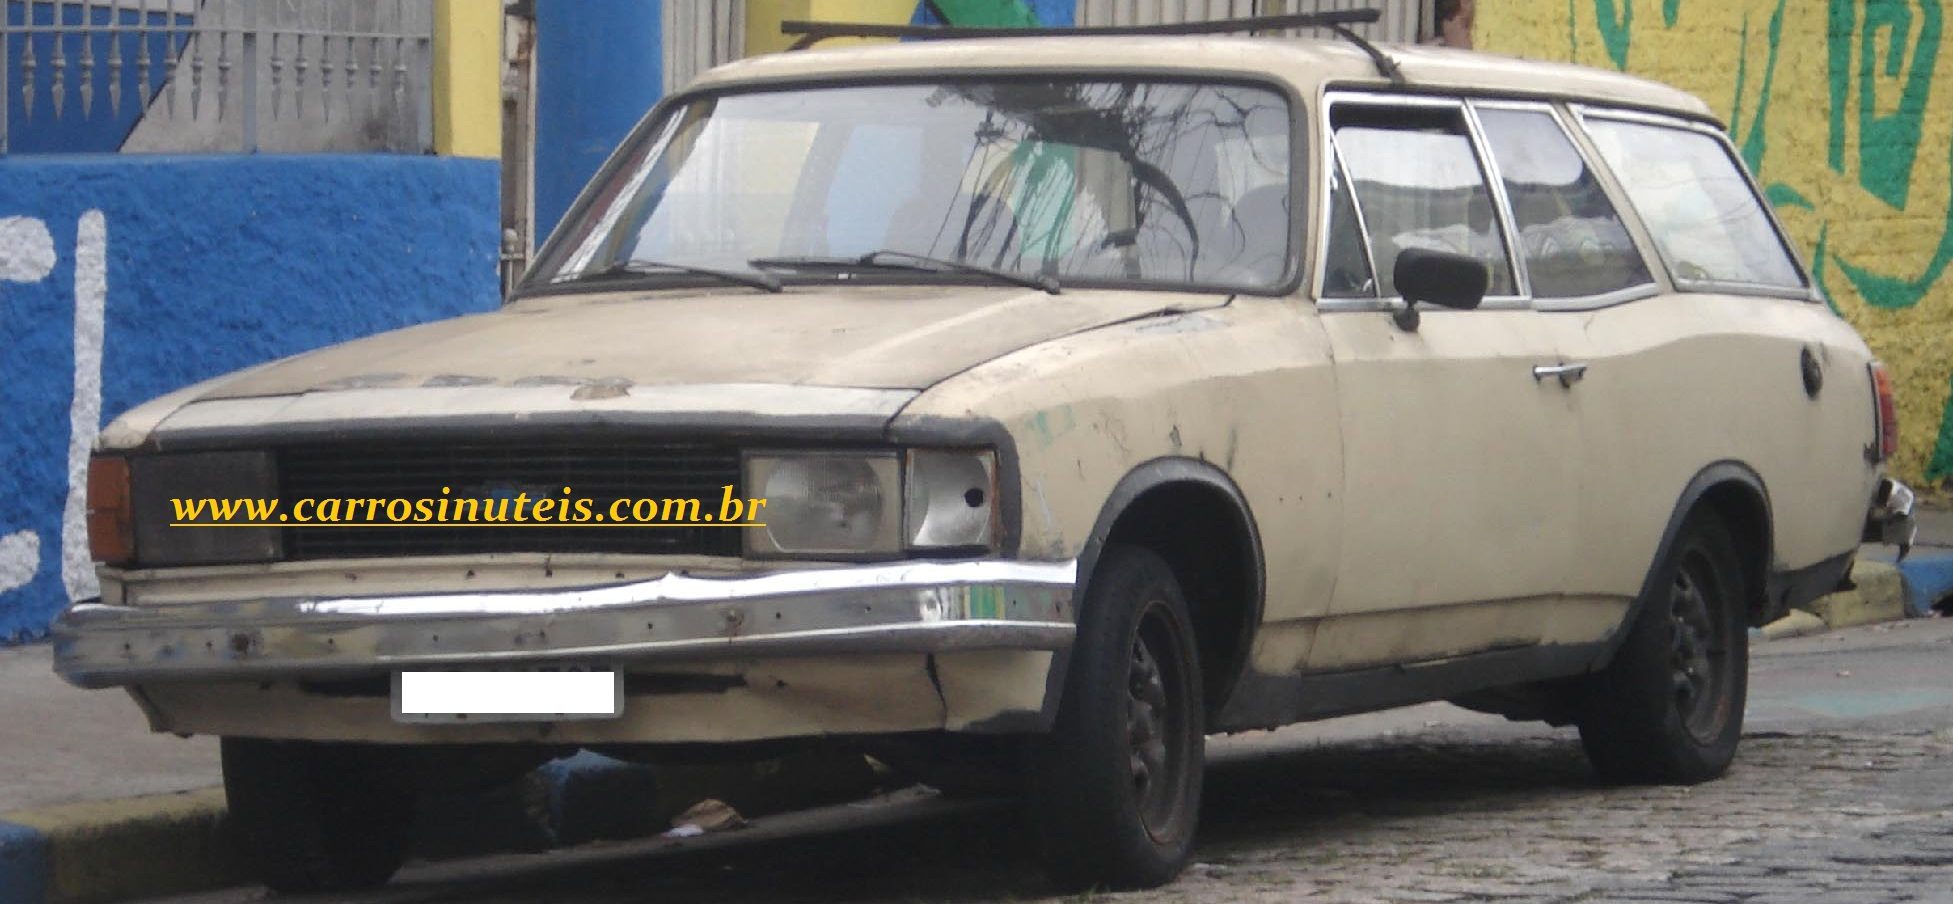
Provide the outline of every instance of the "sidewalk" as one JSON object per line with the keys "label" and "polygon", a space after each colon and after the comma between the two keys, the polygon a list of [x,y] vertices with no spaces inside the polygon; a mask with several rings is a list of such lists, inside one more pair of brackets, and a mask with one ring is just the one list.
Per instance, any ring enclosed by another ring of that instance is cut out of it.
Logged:
{"label": "sidewalk", "polygon": [[18,647],[0,647],[0,748],[14,767],[0,771],[0,813],[57,805],[208,788],[221,784],[216,738],[185,738],[150,732],[139,709],[126,693],[118,690],[89,691],[76,688],[59,679],[51,669],[51,647],[44,642]]}
{"label": "sidewalk", "polygon": [[1953,509],[1942,509],[1920,508],[1915,514],[1919,529],[1918,543],[1922,546],[1953,548]]}

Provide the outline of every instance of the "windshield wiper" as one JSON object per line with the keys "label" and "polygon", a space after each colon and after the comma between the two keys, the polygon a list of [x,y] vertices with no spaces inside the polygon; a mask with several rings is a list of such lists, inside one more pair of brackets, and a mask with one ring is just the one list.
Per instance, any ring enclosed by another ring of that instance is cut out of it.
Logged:
{"label": "windshield wiper", "polygon": [[757,270],[747,272],[651,260],[621,260],[597,270],[580,272],[558,282],[573,282],[588,279],[611,279],[627,276],[658,275],[669,272],[711,277],[727,283],[746,286],[773,293],[782,292],[782,284],[776,276]]}
{"label": "windshield wiper", "polygon": [[839,256],[791,256],[754,258],[748,262],[752,267],[765,269],[776,268],[794,269],[811,268],[868,268],[913,270],[927,272],[953,272],[980,275],[1011,284],[1040,290],[1053,295],[1061,293],[1061,286],[1055,278],[1042,274],[1027,274],[983,265],[890,249],[881,249],[853,257]]}

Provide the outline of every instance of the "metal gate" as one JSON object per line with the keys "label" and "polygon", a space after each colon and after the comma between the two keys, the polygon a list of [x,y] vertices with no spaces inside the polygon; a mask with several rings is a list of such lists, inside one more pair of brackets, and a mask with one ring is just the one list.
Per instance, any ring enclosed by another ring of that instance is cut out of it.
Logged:
{"label": "metal gate", "polygon": [[[1140,25],[1237,18],[1259,15],[1272,15],[1369,8],[1381,8],[1383,15],[1379,23],[1355,26],[1353,30],[1372,41],[1395,43],[1416,43],[1431,35],[1434,0],[1078,0],[1076,23],[1083,26]],[[1294,33],[1307,34],[1314,30],[1305,29]]]}
{"label": "metal gate", "polygon": [[681,89],[699,74],[744,55],[745,2],[730,0],[703,0],[703,2],[667,2],[662,5],[662,29],[665,36],[664,83],[667,92]]}

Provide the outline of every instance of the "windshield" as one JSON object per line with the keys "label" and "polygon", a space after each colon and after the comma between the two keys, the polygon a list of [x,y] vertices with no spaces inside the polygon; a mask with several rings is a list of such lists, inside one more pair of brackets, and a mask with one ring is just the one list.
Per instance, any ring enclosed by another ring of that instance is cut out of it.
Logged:
{"label": "windshield", "polygon": [[1290,115],[1285,97],[1270,89],[1234,84],[1151,81],[1065,81],[1042,79],[887,84],[781,90],[703,97],[677,108],[643,133],[574,221],[566,222],[531,278],[530,287],[597,278],[683,279],[711,269],[720,275],[764,272],[786,283],[843,279],[919,281],[973,278],[974,268],[1048,279],[1048,285],[1101,282],[1255,289],[1276,289],[1290,276]]}

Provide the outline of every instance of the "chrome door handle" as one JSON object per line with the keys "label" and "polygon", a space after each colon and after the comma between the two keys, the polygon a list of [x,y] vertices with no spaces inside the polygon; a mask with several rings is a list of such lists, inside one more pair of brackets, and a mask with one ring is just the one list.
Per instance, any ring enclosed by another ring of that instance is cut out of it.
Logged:
{"label": "chrome door handle", "polygon": [[1584,377],[1587,365],[1583,363],[1570,363],[1572,364],[1539,365],[1532,367],[1532,375],[1536,381],[1542,381],[1549,378],[1557,378],[1563,387],[1570,387]]}

